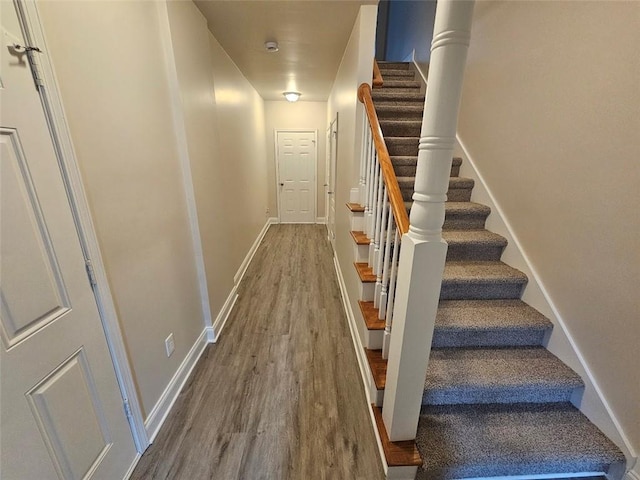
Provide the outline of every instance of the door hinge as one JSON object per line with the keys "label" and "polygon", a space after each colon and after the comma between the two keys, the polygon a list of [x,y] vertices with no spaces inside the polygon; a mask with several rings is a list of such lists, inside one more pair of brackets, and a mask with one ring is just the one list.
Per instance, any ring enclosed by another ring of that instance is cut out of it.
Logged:
{"label": "door hinge", "polygon": [[133,417],[131,410],[130,404],[128,399],[124,399],[123,403],[124,407],[124,411],[126,416],[128,420],[131,420]]}
{"label": "door hinge", "polygon": [[86,259],[85,262],[86,269],[89,280],[90,283],[92,287],[97,285],[97,283],[94,270],[92,263],[90,259]]}
{"label": "door hinge", "polygon": [[13,44],[13,49],[17,52],[22,54],[26,53],[29,63],[33,78],[37,89],[44,87],[44,83],[39,64],[37,60],[36,54],[43,53],[41,49],[37,47],[31,46],[25,46],[17,44]]}

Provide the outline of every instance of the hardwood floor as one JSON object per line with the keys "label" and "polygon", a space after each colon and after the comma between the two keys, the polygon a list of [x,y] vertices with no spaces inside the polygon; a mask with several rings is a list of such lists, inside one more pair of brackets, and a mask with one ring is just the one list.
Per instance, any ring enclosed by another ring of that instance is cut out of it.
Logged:
{"label": "hardwood floor", "polygon": [[348,480],[380,480],[384,477],[364,392],[334,270],[331,250],[326,238],[326,228],[319,225],[272,225],[260,246],[239,288],[239,298],[218,343],[208,346],[152,446],[146,451],[132,475],[131,479]]}

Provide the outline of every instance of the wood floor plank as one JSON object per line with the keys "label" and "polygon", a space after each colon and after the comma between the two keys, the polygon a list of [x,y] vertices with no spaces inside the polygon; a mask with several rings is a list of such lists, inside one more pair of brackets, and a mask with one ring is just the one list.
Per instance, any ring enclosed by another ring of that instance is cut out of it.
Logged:
{"label": "wood floor plank", "polygon": [[365,396],[334,270],[332,255],[323,225],[273,225],[268,231],[239,287],[239,297],[219,341],[207,347],[153,444],[144,454],[132,475],[132,479],[175,479],[266,480],[335,479],[376,480],[384,478]]}

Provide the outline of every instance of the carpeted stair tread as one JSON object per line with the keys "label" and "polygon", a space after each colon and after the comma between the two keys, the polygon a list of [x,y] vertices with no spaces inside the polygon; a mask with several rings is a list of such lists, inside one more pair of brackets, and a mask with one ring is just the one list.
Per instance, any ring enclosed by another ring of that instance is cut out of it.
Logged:
{"label": "carpeted stair tread", "polygon": [[383,88],[381,89],[374,89],[372,92],[372,99],[374,102],[379,101],[393,101],[398,103],[396,104],[401,104],[405,102],[414,102],[419,101],[424,102],[425,95],[419,91],[421,89],[391,88],[387,89]]}
{"label": "carpeted stair tread", "polygon": [[383,78],[384,82],[382,88],[409,88],[420,89],[420,83],[410,79],[406,80],[384,80],[384,76]]}
{"label": "carpeted stair tread", "polygon": [[424,406],[420,418],[416,442],[424,463],[418,470],[416,480],[431,480],[518,475],[555,474],[574,472],[606,472],[610,464],[625,461],[622,452],[580,412],[569,403],[548,403],[544,404],[501,404]]}
{"label": "carpeted stair tread", "polygon": [[389,79],[404,79],[408,78],[411,79],[415,78],[415,72],[411,70],[406,70],[387,68],[379,70],[383,78],[383,82],[385,82]]}
{"label": "carpeted stair tread", "polygon": [[378,66],[382,74],[386,70],[392,69],[395,70],[409,70],[410,62],[399,62],[381,61],[377,61]]}
{"label": "carpeted stair tread", "polygon": [[519,299],[523,288],[527,282],[527,276],[518,270],[498,261],[451,261],[445,263],[440,298],[444,300],[453,299]]}
{"label": "carpeted stair tread", "polygon": [[483,260],[488,261],[495,260],[499,260],[503,251],[507,244],[507,240],[502,236],[483,229],[481,230],[443,230],[442,235],[443,239],[448,243],[447,260]]}
{"label": "carpeted stair tread", "polygon": [[491,348],[465,347],[467,348],[452,348],[432,349],[430,357],[422,403],[428,405],[499,403],[517,403],[522,402],[537,403],[562,402],[569,401],[574,390],[584,386],[580,377],[556,357],[543,347]]}
{"label": "carpeted stair tread", "polygon": [[[490,213],[491,209],[487,206],[473,202],[445,202],[445,220],[443,226],[443,230],[474,230],[483,229],[486,218]],[[410,212],[412,201],[405,201],[405,207],[408,213]]]}
{"label": "carpeted stair tread", "polygon": [[423,113],[423,104],[418,102],[414,104],[396,105],[398,104],[387,104],[383,102],[376,104],[376,112],[380,121],[391,118],[415,119],[417,119],[421,121]]}
{"label": "carpeted stair tread", "polygon": [[417,156],[420,137],[393,137],[385,136],[385,142],[390,156]]}
{"label": "carpeted stair tread", "polygon": [[[448,201],[461,202],[469,202],[471,195],[471,191],[474,185],[474,181],[471,179],[460,177],[449,177],[449,186],[447,196]],[[397,180],[405,201],[411,201],[414,190],[415,177],[407,177],[399,176]]]}
{"label": "carpeted stair tread", "polygon": [[545,336],[553,327],[551,322],[542,314],[524,302],[518,299],[508,300],[444,300],[439,303],[436,319],[432,347],[455,347],[476,346],[480,347],[503,346],[541,346]]}

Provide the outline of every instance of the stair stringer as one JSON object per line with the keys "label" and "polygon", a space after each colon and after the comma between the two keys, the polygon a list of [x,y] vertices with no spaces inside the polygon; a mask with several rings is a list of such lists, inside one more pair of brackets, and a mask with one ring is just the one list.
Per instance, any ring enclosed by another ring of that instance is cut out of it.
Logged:
{"label": "stair stringer", "polygon": [[[627,459],[626,469],[631,468],[638,457],[638,453],[633,449],[620,424],[608,403],[591,370],[558,310],[551,299],[533,263],[522,247],[509,222],[469,153],[462,139],[457,133],[453,156],[462,157],[463,161],[460,170],[460,176],[473,179],[475,184],[472,194],[472,201],[491,207],[491,213],[486,221],[486,229],[506,237],[508,244],[502,255],[502,261],[526,274],[529,279],[522,296],[523,300],[546,316],[553,323],[554,328],[549,336],[545,339],[544,346],[582,377],[586,388],[576,391],[571,399],[573,404],[620,448]],[[620,473],[614,478],[620,478]]]}

